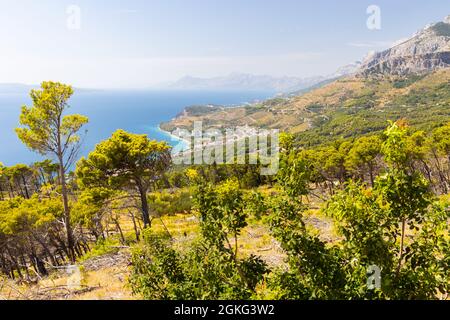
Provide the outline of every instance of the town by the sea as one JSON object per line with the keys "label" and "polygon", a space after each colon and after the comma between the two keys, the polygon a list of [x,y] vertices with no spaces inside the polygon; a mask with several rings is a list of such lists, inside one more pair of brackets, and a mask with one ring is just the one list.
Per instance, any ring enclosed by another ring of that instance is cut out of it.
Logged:
{"label": "town by the sea", "polygon": [[[176,146],[182,142],[159,129],[159,123],[171,120],[187,106],[213,104],[218,105],[233,106],[263,100],[273,96],[274,92],[246,91],[124,91],[102,90],[75,90],[75,93],[71,99],[68,113],[83,114],[89,118],[89,123],[85,128],[88,132],[82,133],[83,141],[80,157],[85,156],[94,149],[95,145],[101,141],[108,138],[116,129],[123,129],[132,133],[147,134],[150,139],[167,141],[171,146]],[[5,165],[9,166],[20,163],[28,164],[45,158],[27,149],[17,137],[14,128],[19,127],[19,116],[22,105],[31,106],[31,99],[25,90],[16,92],[0,92],[0,140],[2,148],[0,148],[0,161]]]}

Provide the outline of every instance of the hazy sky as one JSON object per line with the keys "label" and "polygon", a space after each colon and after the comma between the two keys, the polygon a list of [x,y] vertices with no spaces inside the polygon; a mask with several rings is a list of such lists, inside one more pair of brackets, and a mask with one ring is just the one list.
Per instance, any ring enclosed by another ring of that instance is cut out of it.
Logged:
{"label": "hazy sky", "polygon": [[[441,20],[450,13],[450,2],[441,0],[310,0],[123,0],[69,0],[0,0],[0,82],[16,82],[34,84],[46,80],[61,81],[84,87],[140,88],[175,79],[187,75],[206,77],[224,75],[234,72],[277,75],[308,76],[332,73],[338,67],[363,58],[369,51],[384,49],[396,40],[411,36],[414,32],[428,23]],[[369,30],[365,24],[368,18],[367,7],[373,4],[381,8],[381,30]],[[78,20],[77,7],[81,10]],[[77,5],[74,11],[69,5]]]}

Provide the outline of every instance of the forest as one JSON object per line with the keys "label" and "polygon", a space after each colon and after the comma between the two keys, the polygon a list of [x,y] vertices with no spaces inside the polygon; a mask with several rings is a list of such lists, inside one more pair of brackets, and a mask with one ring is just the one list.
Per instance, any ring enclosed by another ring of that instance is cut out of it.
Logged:
{"label": "forest", "polygon": [[[125,281],[136,299],[168,300],[265,299],[309,300],[318,299],[448,299],[450,284],[450,123],[423,130],[409,124],[406,118],[385,119],[385,130],[380,133],[368,133],[306,146],[294,134],[280,133],[280,169],[275,176],[260,176],[260,165],[172,165],[170,145],[119,129],[106,140],[99,143],[86,157],[78,158],[84,135],[83,126],[90,120],[82,115],[70,114],[69,103],[74,91],[71,86],[55,82],[43,82],[40,90],[31,90],[32,106],[23,107],[16,132],[21,141],[30,149],[48,159],[28,165],[0,166],[0,277],[29,285],[49,276],[59,267],[76,264],[90,256],[104,254],[109,246],[130,251],[129,273]],[[282,262],[272,263],[241,236],[252,225],[262,226],[282,254]],[[166,217],[189,213],[195,215],[196,227],[192,236],[174,234],[164,223]],[[311,214],[331,220],[333,237],[329,237],[309,223]],[[380,277],[372,282],[371,270],[380,270]],[[155,229],[155,222],[162,222],[163,228]]]}

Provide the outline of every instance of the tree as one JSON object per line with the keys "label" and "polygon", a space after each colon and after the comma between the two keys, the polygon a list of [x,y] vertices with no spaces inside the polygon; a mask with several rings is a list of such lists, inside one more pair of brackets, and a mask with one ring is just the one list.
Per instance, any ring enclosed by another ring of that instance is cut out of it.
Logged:
{"label": "tree", "polygon": [[[432,139],[434,147],[432,151],[436,164],[438,172],[441,181],[443,192],[447,193],[450,186],[450,127],[450,123],[446,125],[436,129],[432,135]],[[447,176],[445,174],[439,159],[439,155],[447,157]]]}
{"label": "tree", "polygon": [[66,172],[73,163],[75,159],[80,146],[80,138],[77,134],[81,127],[88,122],[88,118],[84,116],[76,114],[70,115],[64,115],[64,112],[69,108],[68,101],[74,92],[71,86],[55,82],[43,82],[41,85],[41,90],[31,90],[30,94],[33,104],[31,107],[23,106],[20,117],[20,123],[23,127],[17,128],[16,132],[21,141],[27,145],[30,149],[44,155],[50,155],[57,158],[59,166],[59,173],[64,209],[65,225],[67,236],[67,244],[70,254],[70,260],[75,261],[73,232],[71,227],[69,202],[66,181]]}
{"label": "tree", "polygon": [[[385,173],[375,179],[373,188],[368,188],[364,183],[348,181],[344,190],[337,192],[326,204],[324,211],[333,221],[341,240],[329,244],[310,231],[301,215],[308,208],[299,201],[299,195],[306,195],[308,190],[304,188],[292,188],[292,184],[284,181],[305,180],[300,185],[308,185],[308,174],[300,174],[303,169],[286,171],[279,176],[282,193],[269,202],[271,231],[286,252],[289,269],[275,271],[268,280],[269,287],[277,298],[286,299],[434,299],[447,296],[449,289],[449,253],[448,222],[449,216],[448,203],[438,201],[429,190],[427,182],[420,173],[412,169],[413,162],[417,153],[410,142],[418,137],[409,134],[407,128],[398,124],[393,124],[385,131],[386,139],[381,148],[388,166]],[[366,272],[375,266],[381,269],[381,288],[371,288],[366,285],[368,278]]]}
{"label": "tree", "polygon": [[238,238],[243,228],[247,225],[243,192],[239,188],[239,183],[235,180],[229,180],[216,186],[206,182],[193,170],[186,172],[191,180],[196,182],[193,199],[200,222],[200,237],[188,248],[181,250],[175,248],[171,239],[153,234],[149,229],[144,232],[145,245],[135,249],[132,256],[133,266],[132,273],[129,280],[134,293],[140,293],[147,299],[174,299],[178,300],[221,299],[248,299],[255,295],[257,285],[261,283],[265,274],[269,271],[264,261],[253,255],[242,257],[238,252]]}
{"label": "tree", "polygon": [[18,164],[8,168],[8,173],[10,177],[11,181],[13,185],[17,186],[17,188],[21,193],[23,197],[29,199],[31,195],[30,185],[30,181],[33,175],[33,172],[31,168],[24,164]]}
{"label": "tree", "polygon": [[47,184],[54,184],[55,178],[57,175],[59,171],[59,165],[55,163],[48,159],[45,160],[40,162],[37,162],[33,163],[32,167],[34,171],[40,186]]}
{"label": "tree", "polygon": [[0,199],[2,202],[5,198],[4,194],[7,177],[6,172],[6,167],[0,161]]}
{"label": "tree", "polygon": [[164,142],[150,141],[146,135],[140,135],[128,133],[123,130],[117,130],[109,139],[104,141],[97,145],[94,151],[89,154],[87,158],[83,158],[78,162],[76,171],[81,187],[108,187],[113,189],[120,188],[127,190],[131,188],[138,192],[141,203],[142,215],[145,228],[151,225],[147,195],[148,191],[157,180],[161,178],[169,166],[171,158],[170,153],[170,147]]}
{"label": "tree", "polygon": [[58,265],[57,259],[60,255],[62,250],[68,253],[64,244],[64,232],[58,220],[63,217],[63,207],[61,199],[55,197],[40,199],[39,195],[35,194],[30,199],[26,199],[19,197],[5,201],[0,202],[0,245],[2,249],[0,257],[0,270],[6,271],[5,274],[9,274],[13,279],[16,273],[22,279],[21,270],[26,272],[28,278],[29,276],[28,266],[33,266],[38,275],[47,275],[47,271],[45,266],[45,262],[51,265]]}
{"label": "tree", "polygon": [[351,149],[347,157],[346,162],[346,166],[351,170],[364,173],[366,169],[369,174],[369,178],[372,186],[374,185],[374,172],[376,165],[376,160],[380,152],[382,140],[377,136],[371,136],[369,137],[363,137],[356,140]]}

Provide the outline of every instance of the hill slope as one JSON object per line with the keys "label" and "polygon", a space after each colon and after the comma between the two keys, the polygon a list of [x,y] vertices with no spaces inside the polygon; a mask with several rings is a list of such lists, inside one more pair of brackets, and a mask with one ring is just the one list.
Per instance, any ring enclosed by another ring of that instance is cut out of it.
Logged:
{"label": "hill slope", "polygon": [[274,128],[295,133],[300,133],[308,130],[317,135],[316,140],[323,136],[347,137],[381,130],[386,127],[387,120],[395,120],[399,118],[407,118],[413,125],[422,126],[430,126],[445,122],[450,120],[450,69],[442,69],[426,75],[412,75],[405,77],[392,76],[376,77],[351,77],[339,80],[307,93],[303,95],[289,98],[277,98],[253,105],[234,108],[216,107],[208,109],[203,112],[190,112],[189,108],[182,114],[170,122],[162,124],[162,128],[168,131],[172,131],[177,128],[191,128],[194,121],[203,121],[204,127],[227,128],[246,125],[264,128]]}

